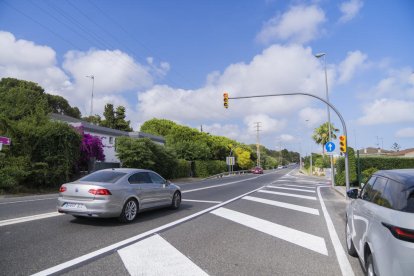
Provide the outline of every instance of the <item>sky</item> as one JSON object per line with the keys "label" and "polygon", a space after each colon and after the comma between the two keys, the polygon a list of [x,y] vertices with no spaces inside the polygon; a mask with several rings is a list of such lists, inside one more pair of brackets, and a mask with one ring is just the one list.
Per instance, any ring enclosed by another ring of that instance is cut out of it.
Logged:
{"label": "sky", "polygon": [[[92,79],[85,76],[94,76],[93,114],[102,114],[105,104],[109,103],[126,106],[128,120],[136,131],[143,122],[153,118],[162,118],[199,129],[214,135],[221,135],[249,144],[256,143],[256,122],[260,122],[260,143],[273,150],[284,148],[305,153],[323,151],[311,138],[313,130],[327,120],[327,108],[323,102],[308,96],[293,96],[230,100],[228,109],[223,109],[223,92],[228,92],[230,97],[252,96],[285,93],[308,93],[326,99],[325,71],[327,75],[329,101],[340,112],[346,123],[348,144],[354,148],[379,147],[390,150],[395,142],[403,149],[414,147],[414,2],[410,0],[386,1],[346,0],[342,1],[324,0],[316,1],[288,0],[209,0],[143,0],[139,1],[79,0],[0,0],[0,78],[10,77],[37,82],[48,93],[63,96],[86,117],[91,113]],[[341,135],[345,132],[338,117],[331,109],[331,120]],[[326,53],[321,59],[314,56],[318,53]]]}

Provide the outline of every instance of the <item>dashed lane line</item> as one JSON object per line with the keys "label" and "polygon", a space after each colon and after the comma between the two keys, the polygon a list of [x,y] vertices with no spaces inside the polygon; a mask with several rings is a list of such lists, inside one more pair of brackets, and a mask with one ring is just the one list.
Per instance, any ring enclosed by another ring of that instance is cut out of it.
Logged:
{"label": "dashed lane line", "polygon": [[250,196],[246,196],[241,199],[257,202],[274,206],[289,209],[306,213],[315,215],[319,215],[319,210],[317,209],[302,206],[288,203],[271,200],[255,197]]}
{"label": "dashed lane line", "polygon": [[35,220],[53,217],[62,215],[64,214],[59,213],[55,211],[55,212],[41,214],[37,215],[21,217],[12,219],[4,220],[0,221],[0,227],[3,226],[9,225],[26,222]]}
{"label": "dashed lane line", "polygon": [[315,193],[315,191],[311,190],[300,189],[296,188],[291,188],[285,187],[275,186],[269,185],[267,186],[266,187],[266,188],[279,189],[285,190],[296,191],[311,193]]}
{"label": "dashed lane line", "polygon": [[312,200],[317,200],[317,198],[315,197],[300,195],[288,193],[277,192],[264,190],[260,190],[257,192],[272,194],[286,196],[300,198]]}
{"label": "dashed lane line", "polygon": [[324,238],[310,234],[291,228],[268,221],[252,216],[225,208],[220,208],[210,212],[213,214],[248,227],[275,237],[297,245],[311,250],[324,255],[328,256],[328,252],[326,246]]}
{"label": "dashed lane line", "polygon": [[131,276],[144,275],[197,275],[204,276],[209,275],[178,250],[159,235],[154,235],[122,249],[121,248],[118,252],[125,267]]}

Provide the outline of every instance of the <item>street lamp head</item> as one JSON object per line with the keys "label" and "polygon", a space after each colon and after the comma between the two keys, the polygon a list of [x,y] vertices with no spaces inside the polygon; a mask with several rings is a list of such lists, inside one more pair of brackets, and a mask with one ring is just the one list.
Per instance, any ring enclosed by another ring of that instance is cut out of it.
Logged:
{"label": "street lamp head", "polygon": [[326,55],[326,53],[319,53],[315,54],[316,59],[317,58],[320,58]]}

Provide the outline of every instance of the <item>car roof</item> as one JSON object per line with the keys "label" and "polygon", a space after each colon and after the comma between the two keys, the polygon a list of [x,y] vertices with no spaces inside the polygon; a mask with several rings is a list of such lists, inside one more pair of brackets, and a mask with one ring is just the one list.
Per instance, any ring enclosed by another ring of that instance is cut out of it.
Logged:
{"label": "car roof", "polygon": [[111,171],[127,173],[142,172],[153,172],[150,170],[143,169],[129,168],[111,168],[107,169],[99,170],[101,171]]}
{"label": "car roof", "polygon": [[374,173],[374,175],[382,176],[395,180],[408,187],[414,186],[414,169],[396,169],[394,170],[381,170]]}

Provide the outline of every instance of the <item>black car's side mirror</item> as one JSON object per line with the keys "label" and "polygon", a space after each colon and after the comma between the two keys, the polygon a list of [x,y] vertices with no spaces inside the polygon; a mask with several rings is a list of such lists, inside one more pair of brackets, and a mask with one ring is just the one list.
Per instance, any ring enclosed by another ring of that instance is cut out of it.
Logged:
{"label": "black car's side mirror", "polygon": [[350,189],[352,190],[348,190],[347,193],[348,197],[354,199],[358,198],[358,189]]}

